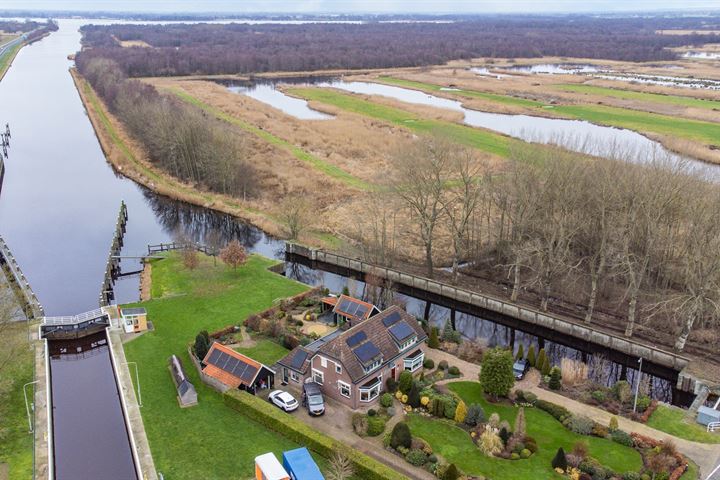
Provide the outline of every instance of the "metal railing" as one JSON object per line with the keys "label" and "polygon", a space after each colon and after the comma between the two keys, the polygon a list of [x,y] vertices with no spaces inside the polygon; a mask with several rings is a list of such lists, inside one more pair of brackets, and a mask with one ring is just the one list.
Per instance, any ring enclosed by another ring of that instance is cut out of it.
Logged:
{"label": "metal railing", "polygon": [[0,236],[0,260],[6,267],[12,278],[8,278],[8,281],[15,284],[23,299],[23,310],[27,319],[38,319],[44,316],[44,311],[29,283],[4,240]]}
{"label": "metal railing", "polygon": [[707,432],[711,432],[720,431],[720,422],[710,422],[707,426]]}
{"label": "metal railing", "polygon": [[193,249],[211,256],[217,255],[216,251],[205,245],[199,243],[185,242],[172,242],[168,243],[162,243],[154,245],[147,245],[148,252],[148,256],[166,251],[185,250]]}

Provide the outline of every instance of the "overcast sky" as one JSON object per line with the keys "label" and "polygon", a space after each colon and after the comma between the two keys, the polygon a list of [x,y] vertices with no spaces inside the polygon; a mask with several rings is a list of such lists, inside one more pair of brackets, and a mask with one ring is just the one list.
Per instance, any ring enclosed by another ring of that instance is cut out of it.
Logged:
{"label": "overcast sky", "polygon": [[219,12],[244,13],[261,12],[312,13],[365,13],[504,13],[530,12],[539,13],[562,12],[616,12],[672,10],[720,10],[720,0],[507,0],[503,1],[489,0],[234,0],[36,0],[3,0],[0,4],[0,9],[102,11],[182,13]]}

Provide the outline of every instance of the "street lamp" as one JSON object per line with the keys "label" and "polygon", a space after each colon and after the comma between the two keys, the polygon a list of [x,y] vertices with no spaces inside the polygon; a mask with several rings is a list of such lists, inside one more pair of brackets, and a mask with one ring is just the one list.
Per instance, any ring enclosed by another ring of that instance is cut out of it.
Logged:
{"label": "street lamp", "polygon": [[642,375],[642,367],[643,359],[641,356],[638,361],[639,363],[638,377],[637,379],[635,391],[635,395],[633,409],[633,413],[636,413],[637,403],[639,391],[641,377]]}
{"label": "street lamp", "polygon": [[[30,412],[30,406],[28,400],[26,391],[26,387],[33,384],[39,383],[39,379],[35,381],[26,383],[23,387],[23,391],[25,400],[26,411],[28,420],[29,432],[27,433],[31,433],[33,432],[33,428],[32,423]],[[32,406],[34,412],[34,404],[33,402],[33,408]]]}
{"label": "street lamp", "polygon": [[132,365],[135,367],[136,381],[137,386],[138,402],[139,407],[142,407],[141,391],[139,377],[137,363],[135,362],[125,362],[121,365],[128,365],[126,366]]}

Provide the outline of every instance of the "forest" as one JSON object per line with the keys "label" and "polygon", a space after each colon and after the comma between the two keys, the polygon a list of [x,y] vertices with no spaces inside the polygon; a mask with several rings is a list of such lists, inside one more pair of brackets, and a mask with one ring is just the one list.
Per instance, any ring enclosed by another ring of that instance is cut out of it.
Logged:
{"label": "forest", "polygon": [[43,35],[44,33],[54,31],[58,29],[57,25],[51,21],[47,21],[47,23],[26,20],[24,21],[4,20],[0,22],[0,31],[8,33],[26,33],[36,29],[42,28],[43,29],[33,33],[28,39],[31,40],[35,39]]}
{"label": "forest", "polygon": [[[583,16],[484,16],[459,19],[451,23],[388,23],[374,22],[354,24],[215,24],[139,25],[84,26],[82,30],[85,49],[78,56],[112,58],[130,77],[211,74],[254,73],[276,71],[310,71],[324,69],[357,69],[424,66],[477,57],[509,58],[553,56],[632,61],[662,61],[676,58],[676,54],[666,48],[703,43],[720,43],[720,35],[660,35],[655,32],[662,29],[701,28],[710,24],[715,18],[606,18]],[[117,41],[141,41],[152,47],[122,47]]]}
{"label": "forest", "polygon": [[79,71],[104,101],[110,111],[119,118],[132,136],[142,144],[154,164],[177,178],[219,193],[246,198],[253,195],[256,182],[254,169],[247,160],[246,139],[244,135],[232,129],[226,123],[206,117],[198,108],[186,104],[171,96],[159,94],[155,88],[136,80],[128,79],[113,60],[94,58],[76,63]]}

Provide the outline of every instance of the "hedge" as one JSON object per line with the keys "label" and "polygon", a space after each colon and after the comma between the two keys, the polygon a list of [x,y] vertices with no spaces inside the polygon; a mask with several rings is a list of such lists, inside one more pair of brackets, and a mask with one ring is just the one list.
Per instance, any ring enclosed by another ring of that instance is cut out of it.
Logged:
{"label": "hedge", "polygon": [[269,403],[249,393],[237,390],[228,390],[223,396],[226,405],[255,421],[279,433],[289,439],[314,451],[325,458],[330,458],[334,452],[341,452],[346,455],[352,464],[358,477],[367,480],[410,480],[406,476],[398,472],[370,457],[314,429],[293,416],[281,411]]}

